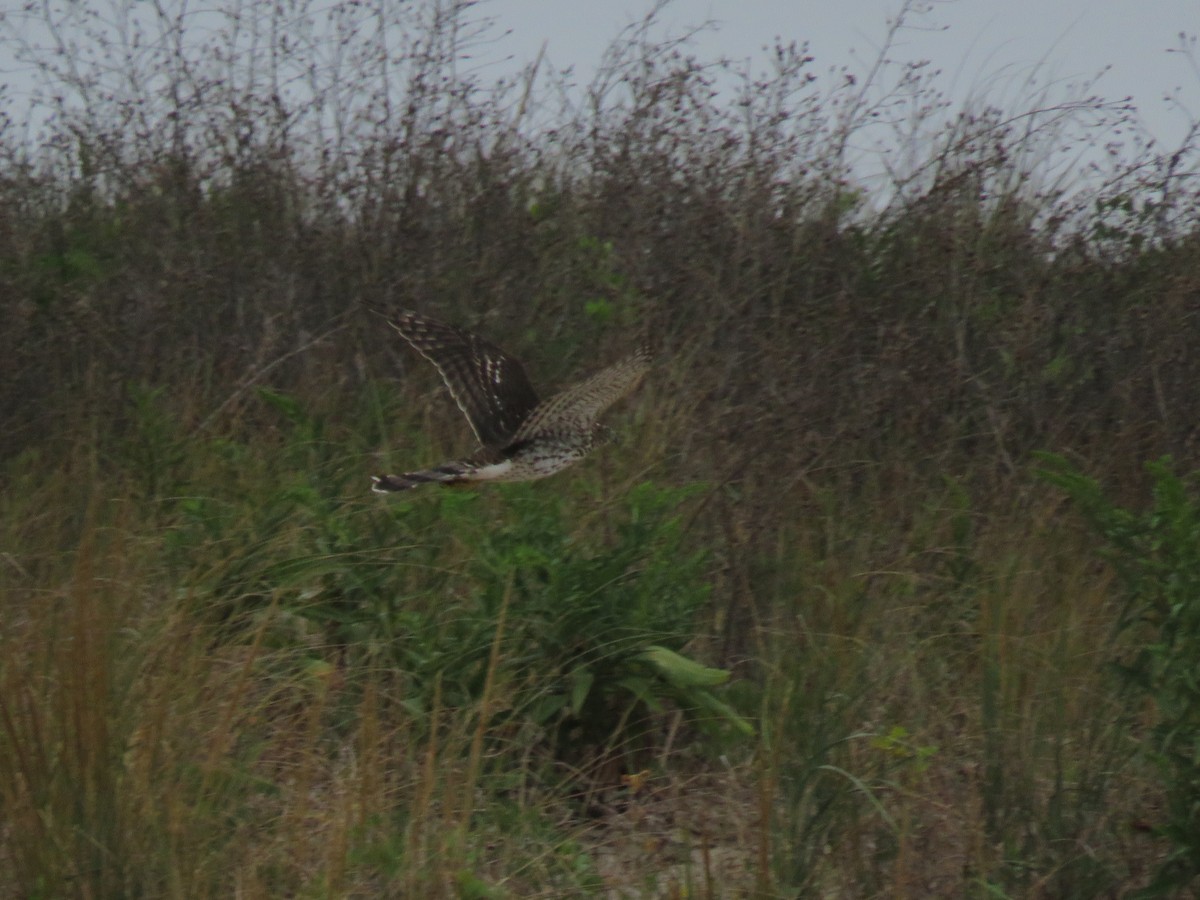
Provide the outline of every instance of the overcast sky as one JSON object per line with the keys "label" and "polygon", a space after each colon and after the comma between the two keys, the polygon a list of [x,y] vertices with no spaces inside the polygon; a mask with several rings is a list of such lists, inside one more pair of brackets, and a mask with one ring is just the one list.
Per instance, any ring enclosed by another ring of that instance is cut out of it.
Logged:
{"label": "overcast sky", "polygon": [[[942,71],[940,87],[958,101],[986,89],[990,99],[1012,99],[1026,78],[1037,69],[1044,81],[1080,82],[1108,69],[1095,88],[1111,100],[1132,96],[1150,132],[1168,149],[1177,144],[1189,126],[1189,116],[1163,98],[1173,93],[1193,115],[1200,115],[1200,74],[1186,55],[1178,52],[1181,32],[1194,37],[1200,30],[1200,0],[943,0],[921,4],[926,11],[911,17],[891,55],[898,60],[929,60]],[[664,15],[665,22],[680,26],[716,20],[718,30],[698,37],[701,56],[724,54],[736,58],[758,58],[775,37],[808,42],[818,72],[858,60],[865,70],[888,31],[888,20],[900,10],[900,0],[674,0]],[[558,67],[573,65],[584,79],[594,68],[606,43],[627,23],[642,16],[651,4],[646,0],[488,0],[481,8],[512,32],[499,46],[519,59],[532,60],[545,40],[548,57]]]}
{"label": "overcast sky", "polygon": [[[746,60],[757,74],[768,70],[766,48],[777,42],[805,44],[814,60],[808,71],[825,80],[826,91],[842,83],[841,69],[864,77],[889,34],[889,22],[907,7],[906,26],[895,35],[887,56],[896,63],[928,60],[939,73],[934,84],[951,102],[951,115],[969,102],[991,104],[1016,115],[1082,96],[1078,86],[1095,80],[1089,92],[1114,102],[1130,97],[1160,153],[1177,149],[1200,112],[1200,60],[1193,51],[1200,28],[1200,0],[911,0],[905,8],[903,0],[675,0],[662,10],[656,36],[677,35],[710,21],[713,26],[695,35],[691,51],[702,60]],[[537,58],[542,47],[555,70],[573,68],[577,85],[589,83],[608,45],[631,23],[644,18],[653,0],[482,0],[466,14],[466,21],[492,20],[479,42],[465,42],[482,84],[510,73]],[[29,4],[24,15],[11,0],[0,0],[0,16],[9,15],[8,40],[0,48],[0,81],[10,85],[4,98],[19,119],[23,103],[38,109],[58,88],[27,64],[3,52],[21,43],[53,48],[55,35],[75,43],[68,25],[50,31],[42,20],[44,10],[52,11],[51,19],[88,21],[87,11],[101,10],[90,24],[116,28],[105,9],[150,20],[151,47],[173,47],[171,36],[154,30],[184,11],[189,35],[221,34],[251,11],[270,20],[271,5],[215,0],[206,4],[176,0],[156,4],[135,0],[59,0]],[[893,166],[898,139],[913,161],[924,162],[929,131],[898,135],[884,131],[855,130],[850,163],[863,184]],[[1111,150],[1123,156],[1138,143],[1094,129],[1077,156],[1060,156],[1058,172],[1082,171]],[[354,10],[360,36],[373,25],[378,10],[371,6],[342,6],[347,0],[304,0],[293,6],[323,23],[340,10]],[[84,28],[81,39],[92,55],[78,56],[91,71],[121,72],[122,57],[98,58]],[[331,66],[339,56],[337,41],[329,41],[320,64]],[[400,0],[382,0],[384,12],[405,14]],[[290,60],[294,77],[306,71],[304,59]],[[74,58],[50,56],[74,73]],[[451,0],[424,0],[444,8]],[[895,71],[884,82],[894,84]],[[1049,85],[1049,97],[1038,96]]]}

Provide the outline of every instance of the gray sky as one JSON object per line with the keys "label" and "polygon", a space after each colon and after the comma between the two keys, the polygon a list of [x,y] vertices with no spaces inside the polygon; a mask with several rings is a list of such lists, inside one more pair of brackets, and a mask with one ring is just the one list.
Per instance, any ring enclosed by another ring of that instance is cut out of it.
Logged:
{"label": "gray sky", "polygon": [[[1200,59],[1182,50],[1200,33],[1200,0],[911,0],[905,27],[895,36],[887,56],[896,63],[928,60],[938,72],[933,85],[951,101],[951,114],[966,105],[987,103],[1015,115],[1081,96],[1079,85],[1096,80],[1088,92],[1116,102],[1130,96],[1159,152],[1175,151],[1200,113]],[[7,43],[0,47],[0,80],[10,86],[4,98],[15,112],[43,109],[59,82],[40,76],[27,64],[3,55],[16,41],[51,49],[56,35],[81,49],[50,57],[73,74],[76,63],[120,80],[124,59],[87,41],[88,29],[109,28],[110,37],[137,19],[146,20],[149,38],[129,53],[168,52],[175,44],[161,28],[184,10],[189,39],[201,41],[236,28],[244,78],[257,69],[249,44],[261,44],[271,30],[271,5],[219,0],[206,4],[175,0],[156,4],[133,0],[48,0],[22,15],[0,1],[0,16],[8,15]],[[659,35],[678,34],[711,20],[714,26],[695,35],[691,50],[702,60],[747,60],[759,74],[768,70],[765,48],[779,41],[806,43],[815,60],[809,69],[830,90],[842,82],[838,69],[865,76],[876,57],[904,0],[674,0],[661,13]],[[467,14],[468,21],[490,18],[493,26],[467,48],[483,84],[535,59],[543,45],[554,69],[574,68],[576,84],[589,82],[609,43],[651,8],[652,0],[483,0]],[[356,101],[353,76],[339,76],[340,44],[323,31],[345,10],[358,38],[370,42],[377,15],[399,15],[390,21],[401,23],[408,8],[398,0],[381,0],[382,7],[348,5],[342,0],[296,2],[303,28],[283,35],[308,54],[285,52],[291,85],[303,92],[308,64],[327,73],[330,96],[349,107]],[[877,175],[928,162],[930,122],[920,130],[855,129],[849,161],[858,180],[872,188]],[[1042,169],[1051,180],[1065,173],[1087,172],[1119,142],[1118,159],[1138,147],[1128,136],[1093,129],[1082,142],[1054,138],[1063,149]],[[169,79],[174,69],[155,56],[150,71],[138,77]],[[49,31],[41,19],[44,8],[67,23]],[[117,10],[119,22],[95,10]],[[27,118],[32,132],[39,119],[36,112]],[[1029,154],[1042,152],[1031,140]]]}
{"label": "gray sky", "polygon": [[[1077,84],[1108,68],[1094,89],[1111,101],[1132,96],[1150,133],[1168,150],[1177,145],[1190,123],[1189,115],[1163,98],[1172,93],[1195,116],[1200,114],[1200,74],[1185,54],[1170,51],[1181,47],[1180,32],[1193,36],[1200,32],[1200,0],[944,0],[922,4],[926,11],[912,18],[893,49],[893,58],[904,60],[928,59],[940,70],[939,87],[958,102],[984,91],[992,102],[1020,101],[1025,80],[1036,71],[1039,85],[1052,81]],[[677,0],[663,13],[666,23],[682,26],[715,19],[720,29],[697,39],[699,55],[757,59],[775,37],[808,42],[818,74],[845,63],[864,71],[887,34],[888,20],[901,9],[898,0]],[[559,68],[573,64],[584,81],[592,72],[606,43],[626,24],[646,13],[650,0],[622,0],[606,4],[595,0],[487,0],[480,9],[513,33],[496,48],[521,60],[532,60],[545,40],[548,58]]]}

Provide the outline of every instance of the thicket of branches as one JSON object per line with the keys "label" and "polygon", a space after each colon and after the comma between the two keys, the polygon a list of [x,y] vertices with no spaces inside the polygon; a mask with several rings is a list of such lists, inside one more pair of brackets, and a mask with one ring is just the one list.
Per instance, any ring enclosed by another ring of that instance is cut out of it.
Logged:
{"label": "thicket of branches", "polygon": [[[687,448],[708,447],[728,465],[706,476],[778,483],[779,472],[851,458],[933,460],[937,469],[986,456],[999,476],[1017,470],[1029,449],[1046,446],[1134,460],[1166,450],[1190,454],[1198,408],[1195,146],[1161,150],[1139,134],[1134,111],[1081,90],[1070,98],[1031,89],[1028,108],[949,110],[923,66],[892,63],[887,45],[866,78],[817,71],[804,46],[778,45],[762,73],[692,56],[687,37],[666,36],[654,11],[615,39],[590,85],[539,62],[496,84],[471,58],[496,35],[484,5],[320,4],[295,0],[266,7],[234,3],[200,14],[153,4],[32,5],[3,17],[3,48],[36,76],[25,119],[8,118],[0,138],[1,412],[6,456],[90,417],[120,423],[132,385],[170,386],[186,419],[207,428],[236,427],[258,382],[328,400],[392,369],[390,340],[361,308],[407,305],[480,329],[527,354],[550,378],[570,372],[601,348],[652,332],[676,365],[673,392],[694,417]],[[874,158],[885,174],[865,186],[854,175],[872,164],[863,147],[907,147]]]}

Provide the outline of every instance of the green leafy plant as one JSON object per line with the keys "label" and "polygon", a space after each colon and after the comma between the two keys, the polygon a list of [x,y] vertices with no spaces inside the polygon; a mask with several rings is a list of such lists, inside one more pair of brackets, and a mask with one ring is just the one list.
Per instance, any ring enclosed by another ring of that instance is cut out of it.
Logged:
{"label": "green leafy plant", "polygon": [[494,646],[498,648],[498,675],[510,689],[509,714],[544,730],[560,747],[625,743],[655,715],[678,707],[702,728],[748,736],[753,727],[718,696],[729,673],[704,666],[686,655],[697,615],[708,599],[705,554],[686,545],[678,509],[694,491],[641,484],[601,519],[584,527],[570,519],[569,499],[534,485],[507,485],[491,491],[433,490],[387,502],[347,498],[344,449],[326,437],[327,425],[292,397],[260,390],[260,397],[285,420],[286,436],[277,456],[286,461],[254,497],[190,497],[179,502],[179,522],[167,542],[182,561],[209,559],[213,545],[226,547],[219,565],[194,570],[226,619],[257,629],[269,615],[271,640],[343,648],[354,655],[374,658],[407,674],[412,688],[405,706],[419,718],[431,708],[435,693],[445,707],[466,708],[482,697]]}
{"label": "green leafy plant", "polygon": [[1170,457],[1146,465],[1153,484],[1151,506],[1141,513],[1120,507],[1106,496],[1100,485],[1060,456],[1041,454],[1041,477],[1067,491],[1088,522],[1105,542],[1102,551],[1118,571],[1126,600],[1115,630],[1133,640],[1133,649],[1116,666],[1128,685],[1153,701],[1157,718],[1147,738],[1147,752],[1163,777],[1167,801],[1166,820],[1157,830],[1174,845],[1143,896],[1174,896],[1200,876],[1200,680],[1197,676],[1200,664],[1200,500],[1195,495],[1197,476],[1176,476]]}
{"label": "green leafy plant", "polygon": [[607,541],[572,535],[565,521],[564,500],[521,489],[513,490],[509,523],[492,533],[480,550],[475,568],[484,609],[495,610],[506,595],[510,597],[512,626],[509,661],[517,680],[535,685],[529,714],[538,725],[560,725],[587,741],[626,739],[625,726],[665,710],[668,701],[688,711],[697,724],[750,734],[753,728],[717,696],[713,689],[728,678],[727,672],[703,666],[681,653],[692,637],[695,616],[709,596],[704,578],[705,554],[687,550],[676,509],[689,493],[687,489],[665,489],[646,483],[631,491]]}

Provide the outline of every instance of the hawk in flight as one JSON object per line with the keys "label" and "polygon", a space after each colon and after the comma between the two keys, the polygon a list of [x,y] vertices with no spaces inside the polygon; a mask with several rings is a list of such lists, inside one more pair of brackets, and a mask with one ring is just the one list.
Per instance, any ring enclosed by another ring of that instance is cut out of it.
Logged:
{"label": "hawk in flight", "polygon": [[468,420],[481,446],[475,454],[418,471],[372,477],[374,491],[383,493],[407,490],[431,482],[515,481],[541,479],[574,464],[612,436],[610,430],[596,421],[601,413],[636,387],[649,367],[650,353],[645,345],[630,356],[546,400],[539,400],[520,362],[491,343],[471,333],[412,312],[402,312],[387,321],[416,350],[436,367],[453,397]]}

